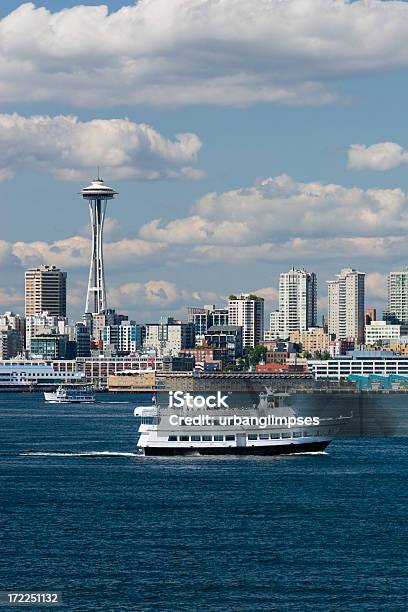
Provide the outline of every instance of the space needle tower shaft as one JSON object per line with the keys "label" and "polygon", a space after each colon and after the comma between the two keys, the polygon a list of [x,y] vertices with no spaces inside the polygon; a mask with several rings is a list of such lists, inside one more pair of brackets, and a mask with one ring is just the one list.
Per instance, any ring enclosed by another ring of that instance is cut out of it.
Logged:
{"label": "space needle tower shaft", "polygon": [[105,311],[107,307],[103,254],[103,229],[108,200],[113,199],[117,192],[105,185],[103,180],[98,176],[89,186],[82,189],[81,194],[84,199],[88,200],[90,213],[92,232],[92,246],[90,267],[85,312],[87,314],[99,314]]}

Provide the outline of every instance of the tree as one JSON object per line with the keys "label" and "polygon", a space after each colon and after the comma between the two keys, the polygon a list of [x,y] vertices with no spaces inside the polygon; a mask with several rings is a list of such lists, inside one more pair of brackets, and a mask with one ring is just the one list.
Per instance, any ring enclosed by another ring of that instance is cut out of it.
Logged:
{"label": "tree", "polygon": [[267,348],[265,346],[259,345],[254,348],[251,348],[248,353],[248,357],[249,365],[254,366],[255,366],[262,361],[265,361],[267,352]]}

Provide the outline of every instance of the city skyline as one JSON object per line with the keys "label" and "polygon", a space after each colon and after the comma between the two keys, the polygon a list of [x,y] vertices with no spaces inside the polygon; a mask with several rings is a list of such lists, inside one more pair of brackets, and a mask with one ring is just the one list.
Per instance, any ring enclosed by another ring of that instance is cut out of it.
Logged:
{"label": "city skyline", "polygon": [[[325,282],[342,268],[351,267],[366,272],[366,304],[381,311],[386,307],[388,271],[404,269],[408,259],[404,235],[408,227],[406,163],[408,159],[404,100],[394,92],[402,85],[406,60],[400,42],[405,39],[406,3],[374,3],[369,7],[371,22],[390,26],[367,33],[365,4],[338,1],[337,13],[327,0],[317,0],[306,12],[301,1],[258,3],[233,0],[243,24],[247,10],[260,51],[248,60],[246,78],[236,74],[233,60],[245,40],[245,32],[235,29],[231,0],[226,0],[216,15],[205,0],[197,4],[197,13],[186,14],[186,2],[107,2],[108,12],[96,1],[86,8],[71,0],[44,0],[33,4],[5,1],[0,8],[1,53],[13,67],[11,74],[0,71],[0,147],[1,226],[0,231],[0,310],[23,311],[23,270],[43,264],[54,265],[68,272],[69,314],[75,320],[82,316],[91,245],[87,214],[76,195],[100,164],[102,177],[121,191],[120,207],[110,211],[105,226],[105,258],[109,305],[139,320],[158,320],[170,313],[182,318],[188,306],[225,302],[229,293],[250,292],[264,296],[266,313],[277,307],[279,273],[293,266],[312,270],[318,276],[319,317],[328,310]],[[162,48],[159,43],[154,53],[165,56],[175,87],[170,90],[164,77],[128,36],[127,23],[155,23],[160,15]],[[111,81],[98,78],[101,63],[123,75],[125,57],[134,69],[120,87],[113,88]],[[273,29],[280,11],[286,11],[285,34],[291,42],[292,56]],[[191,55],[193,71],[174,72],[175,61],[185,49]],[[277,16],[266,33],[261,26],[267,5]],[[91,22],[95,38],[91,55],[82,34]],[[102,62],[98,35],[107,28],[109,32]],[[214,61],[200,57],[200,42],[213,51]],[[304,41],[320,41],[319,61],[313,53],[312,42],[304,48]],[[328,64],[321,59],[328,44],[333,51]],[[218,45],[220,31],[225,32],[224,55]],[[333,41],[325,33],[331,24],[336,28]],[[292,26],[291,10],[297,8],[297,27]],[[138,61],[145,63],[145,77],[137,72]],[[59,51],[52,55],[56,27]],[[181,14],[186,31],[176,29]],[[70,35],[75,28],[78,34],[72,47]],[[202,23],[209,25],[201,39]],[[262,59],[271,58],[269,68]]]}

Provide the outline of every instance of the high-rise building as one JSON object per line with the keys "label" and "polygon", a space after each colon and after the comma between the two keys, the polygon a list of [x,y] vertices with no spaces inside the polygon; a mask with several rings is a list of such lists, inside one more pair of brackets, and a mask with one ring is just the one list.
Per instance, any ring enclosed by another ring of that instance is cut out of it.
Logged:
{"label": "high-rise building", "polygon": [[293,331],[304,331],[317,325],[317,282],[315,273],[310,273],[303,269],[297,269],[293,268],[288,272],[280,274],[279,291],[280,336],[287,339]]}
{"label": "high-rise building", "polygon": [[253,348],[263,340],[264,330],[264,299],[258,296],[251,294],[242,294],[239,296],[232,295],[229,297],[228,314],[228,321],[229,325],[242,327],[243,349]]}
{"label": "high-rise building", "polygon": [[384,313],[384,319],[392,323],[406,325],[408,324],[408,268],[404,270],[395,272],[390,272],[388,278],[388,304],[387,309]]}
{"label": "high-rise building", "polygon": [[108,200],[113,199],[117,192],[104,184],[104,181],[98,176],[89,186],[82,189],[81,194],[84,199],[88,200],[90,212],[92,231],[92,247],[88,286],[85,309],[85,315],[90,314],[99,314],[107,310],[103,254],[103,229]]}
{"label": "high-rise building", "polygon": [[336,279],[328,282],[328,334],[335,334],[337,339],[354,339],[358,342],[364,342],[365,312],[365,274],[350,268],[346,268],[341,270]]}
{"label": "high-rise building", "polygon": [[204,308],[194,307],[188,308],[188,321],[194,323],[196,337],[205,335],[210,326],[224,326],[228,325],[228,308],[216,308],[215,305],[204,305]]}
{"label": "high-rise building", "polygon": [[62,317],[66,317],[66,284],[67,274],[54,266],[43,265],[37,268],[30,268],[25,273],[25,317],[39,315],[46,311],[52,316]]}
{"label": "high-rise building", "polygon": [[102,335],[104,350],[110,346],[115,348],[117,352],[124,355],[127,354],[135,354],[142,344],[142,326],[133,321],[124,320],[120,324],[114,325],[108,325],[103,328],[103,337]]}

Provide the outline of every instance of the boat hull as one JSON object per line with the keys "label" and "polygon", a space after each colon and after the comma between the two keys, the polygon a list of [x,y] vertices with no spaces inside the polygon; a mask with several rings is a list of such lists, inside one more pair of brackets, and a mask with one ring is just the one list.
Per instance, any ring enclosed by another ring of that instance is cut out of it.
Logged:
{"label": "boat hull", "polygon": [[286,444],[258,446],[216,447],[192,448],[184,447],[156,447],[148,446],[143,449],[145,456],[189,456],[232,455],[267,456],[294,454],[310,452],[322,452],[330,444],[331,440],[318,441],[299,443],[290,443]]}

